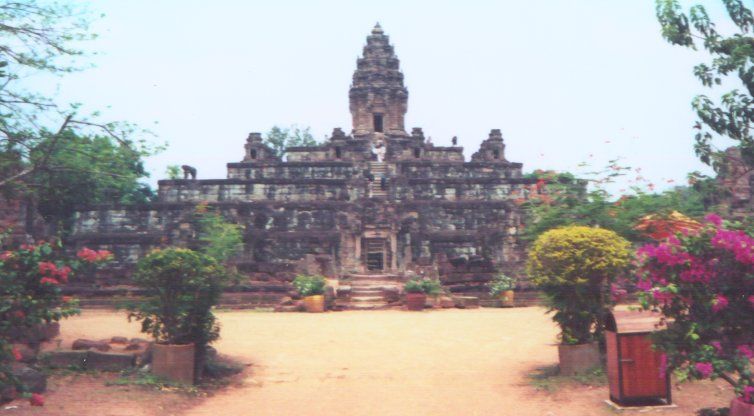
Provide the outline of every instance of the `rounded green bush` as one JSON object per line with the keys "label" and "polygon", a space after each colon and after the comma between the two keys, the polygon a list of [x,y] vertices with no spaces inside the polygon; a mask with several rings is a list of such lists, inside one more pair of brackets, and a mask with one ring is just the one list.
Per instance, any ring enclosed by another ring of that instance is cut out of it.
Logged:
{"label": "rounded green bush", "polygon": [[527,271],[534,284],[544,292],[549,309],[556,312],[553,318],[561,327],[561,341],[565,344],[581,344],[594,340],[595,333],[601,333],[601,318],[606,311],[609,302],[608,283],[626,271],[629,266],[631,258],[630,243],[615,233],[604,229],[579,226],[571,226],[551,230],[542,234],[534,243],[530,250],[527,263]]}

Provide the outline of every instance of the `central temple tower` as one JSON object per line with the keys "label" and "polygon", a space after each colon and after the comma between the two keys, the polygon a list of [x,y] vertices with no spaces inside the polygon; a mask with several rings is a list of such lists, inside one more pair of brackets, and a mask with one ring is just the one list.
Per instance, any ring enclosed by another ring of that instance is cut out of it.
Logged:
{"label": "central temple tower", "polygon": [[408,92],[403,83],[403,75],[399,68],[399,62],[389,41],[378,22],[367,39],[367,43],[363,50],[363,56],[357,60],[357,68],[354,73],[349,93],[350,109],[352,116],[353,135],[358,136],[374,133],[383,133],[395,136],[407,136],[404,124],[404,119],[407,108]]}

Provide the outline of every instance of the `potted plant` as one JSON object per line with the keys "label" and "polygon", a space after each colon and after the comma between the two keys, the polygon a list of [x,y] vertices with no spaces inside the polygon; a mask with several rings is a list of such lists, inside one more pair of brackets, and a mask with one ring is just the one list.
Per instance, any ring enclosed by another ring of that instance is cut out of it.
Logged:
{"label": "potted plant", "polygon": [[138,262],[133,278],[137,285],[147,290],[149,294],[145,300],[129,306],[129,320],[134,319],[141,322],[141,331],[151,335],[156,340],[153,348],[152,369],[154,374],[179,382],[190,384],[201,378],[206,360],[208,345],[219,337],[219,327],[210,309],[219,301],[225,276],[224,271],[211,256],[180,247],[154,250]]}
{"label": "potted plant", "polygon": [[495,275],[490,285],[490,295],[497,298],[499,297],[503,307],[514,307],[514,297],[515,279],[504,274],[500,273],[500,274]]}
{"label": "potted plant", "polygon": [[629,242],[610,230],[581,226],[571,226],[551,230],[540,235],[531,248],[527,263],[527,271],[533,282],[544,294],[548,312],[554,312],[553,319],[560,327],[559,361],[561,374],[570,375],[582,372],[600,364],[599,349],[596,342],[602,335],[603,323],[609,304],[609,283],[627,270],[631,259]]}
{"label": "potted plant", "polygon": [[325,312],[325,301],[324,296],[326,281],[323,276],[315,275],[308,275],[302,274],[296,276],[293,282],[294,287],[303,298],[305,309],[306,307],[307,312],[314,313]]}
{"label": "potted plant", "polygon": [[423,278],[414,278],[408,280],[404,285],[407,309],[413,311],[419,311],[423,310],[427,299],[427,295],[436,295],[442,293],[442,287],[438,280]]}

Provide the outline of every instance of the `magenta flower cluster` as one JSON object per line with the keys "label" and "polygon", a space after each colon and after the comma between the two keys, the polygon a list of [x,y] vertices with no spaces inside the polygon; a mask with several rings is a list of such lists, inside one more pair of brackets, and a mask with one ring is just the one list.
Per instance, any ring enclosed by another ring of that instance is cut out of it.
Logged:
{"label": "magenta flower cluster", "polygon": [[706,225],[697,230],[677,234],[657,243],[644,245],[637,250],[636,263],[637,267],[636,288],[640,291],[639,298],[645,307],[659,310],[672,321],[673,328],[658,346],[667,354],[662,364],[684,372],[692,378],[714,378],[717,374],[737,375],[733,383],[739,396],[748,403],[754,403],[754,380],[751,375],[751,361],[754,357],[754,318],[754,238],[745,231],[727,228],[719,216],[712,214],[705,218]]}

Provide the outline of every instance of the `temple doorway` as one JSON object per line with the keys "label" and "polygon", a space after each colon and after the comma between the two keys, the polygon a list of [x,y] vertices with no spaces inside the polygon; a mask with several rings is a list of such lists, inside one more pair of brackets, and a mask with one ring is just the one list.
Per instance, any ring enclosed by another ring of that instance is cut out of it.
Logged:
{"label": "temple doorway", "polygon": [[367,271],[383,271],[388,268],[391,262],[391,255],[387,239],[383,238],[362,238],[362,260],[366,267]]}

